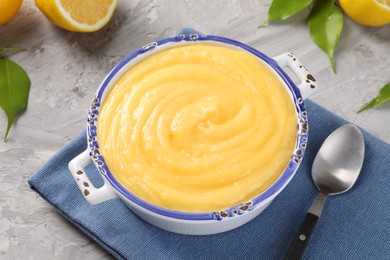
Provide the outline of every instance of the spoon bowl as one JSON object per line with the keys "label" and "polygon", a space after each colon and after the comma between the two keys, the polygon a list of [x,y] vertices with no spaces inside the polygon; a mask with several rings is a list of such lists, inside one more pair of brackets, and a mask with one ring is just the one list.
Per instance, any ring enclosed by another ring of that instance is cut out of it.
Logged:
{"label": "spoon bowl", "polygon": [[321,147],[313,163],[312,170],[312,178],[316,186],[320,193],[328,195],[333,195],[345,192],[353,186],[358,177],[363,164],[364,154],[364,141],[363,136],[359,129],[355,125],[347,124],[334,131],[325,141]]}

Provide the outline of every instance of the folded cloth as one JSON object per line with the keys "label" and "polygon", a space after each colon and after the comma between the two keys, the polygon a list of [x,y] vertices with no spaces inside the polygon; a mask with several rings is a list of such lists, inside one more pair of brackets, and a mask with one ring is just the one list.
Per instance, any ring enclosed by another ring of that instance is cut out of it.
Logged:
{"label": "folded cloth", "polygon": [[[68,162],[86,149],[86,136],[84,132],[71,141],[40,168],[28,181],[31,187],[58,210],[67,219],[107,250],[118,259],[271,259],[283,259],[304,217],[306,211],[315,198],[317,192],[310,176],[311,166],[315,156],[322,143],[331,132],[347,122],[309,100],[305,100],[310,126],[308,145],[304,159],[296,175],[289,184],[267,209],[252,221],[237,229],[220,234],[205,236],[192,236],[176,234],[159,229],[135,216],[118,198],[93,206],[86,202],[67,168]],[[304,259],[390,259],[390,172],[390,145],[364,132],[366,151],[362,172],[353,188],[344,194],[329,197],[326,206],[310,241]],[[91,165],[85,169],[94,183],[103,183],[96,169]]]}

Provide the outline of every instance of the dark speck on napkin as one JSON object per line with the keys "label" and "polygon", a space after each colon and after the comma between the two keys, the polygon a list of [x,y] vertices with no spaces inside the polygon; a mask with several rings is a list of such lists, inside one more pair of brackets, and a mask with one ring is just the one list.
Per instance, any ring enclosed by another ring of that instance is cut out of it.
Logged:
{"label": "dark speck on napkin", "polygon": [[[305,100],[310,126],[308,145],[304,159],[296,175],[286,188],[263,213],[247,224],[232,231],[210,236],[188,236],[171,233],[152,226],[134,215],[120,200],[116,199],[92,206],[86,202],[66,166],[70,160],[86,149],[86,138],[84,132],[74,139],[42,166],[29,180],[31,187],[50,203],[59,210],[62,215],[116,257],[120,259],[241,259],[283,259],[301,223],[308,208],[315,198],[317,191],[310,177],[311,166],[315,156],[322,143],[331,132],[347,122],[309,100]],[[390,145],[364,132],[366,147],[365,159],[362,171],[355,186],[347,193],[329,198],[307,249],[304,259],[325,259],[329,260],[350,259],[363,259],[390,260]],[[85,171],[96,181],[101,181],[99,174],[93,166],[88,166]]]}

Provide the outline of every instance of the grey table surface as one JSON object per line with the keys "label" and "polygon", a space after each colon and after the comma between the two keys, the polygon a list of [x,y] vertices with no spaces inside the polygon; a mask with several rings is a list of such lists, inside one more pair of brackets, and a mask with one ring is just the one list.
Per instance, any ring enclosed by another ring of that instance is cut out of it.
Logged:
{"label": "grey table surface", "polygon": [[[306,11],[285,23],[275,24],[260,29],[256,28],[266,20],[270,0],[231,0],[227,1],[193,0],[180,1],[170,0],[121,0],[109,25],[95,33],[80,34],[66,31],[52,25],[39,11],[32,0],[26,0],[17,16],[8,23],[0,27],[0,47],[27,47],[28,51],[15,54],[10,58],[26,69],[32,82],[27,111],[21,115],[12,128],[8,142],[0,142],[0,259],[111,259],[109,254],[74,227],[41,198],[29,189],[27,179],[48,159],[69,140],[83,130],[88,106],[99,84],[114,65],[132,51],[145,44],[174,34],[183,26],[195,28],[202,32],[236,39],[260,50],[271,57],[286,52],[294,52],[318,80],[319,90],[312,95],[311,99],[340,116],[360,126],[386,142],[390,142],[390,103],[379,108],[357,115],[359,107],[375,96],[381,86],[390,81],[390,26],[371,28],[358,25],[346,18],[340,42],[336,52],[337,75],[333,73],[327,57],[311,40],[305,20]],[[0,136],[4,136],[6,125],[6,115],[0,110]]]}

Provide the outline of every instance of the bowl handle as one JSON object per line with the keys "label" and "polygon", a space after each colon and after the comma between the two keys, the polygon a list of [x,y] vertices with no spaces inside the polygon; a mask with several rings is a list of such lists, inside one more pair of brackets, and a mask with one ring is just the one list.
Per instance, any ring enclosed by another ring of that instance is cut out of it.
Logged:
{"label": "bowl handle", "polygon": [[302,63],[297,59],[293,53],[285,53],[273,58],[278,64],[281,68],[286,67],[290,69],[297,76],[300,81],[301,82],[297,84],[297,86],[300,90],[302,97],[305,99],[309,96],[315,91],[317,86],[316,81],[312,75]]}
{"label": "bowl handle", "polygon": [[70,161],[68,166],[70,171],[80,190],[85,198],[88,202],[88,203],[92,205],[100,203],[117,197],[117,196],[109,185],[103,177],[104,184],[101,188],[96,188],[92,183],[83,168],[93,162],[89,155],[89,151],[88,149]]}

